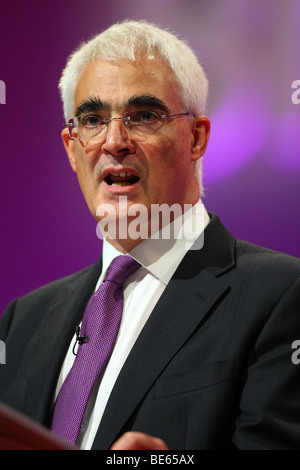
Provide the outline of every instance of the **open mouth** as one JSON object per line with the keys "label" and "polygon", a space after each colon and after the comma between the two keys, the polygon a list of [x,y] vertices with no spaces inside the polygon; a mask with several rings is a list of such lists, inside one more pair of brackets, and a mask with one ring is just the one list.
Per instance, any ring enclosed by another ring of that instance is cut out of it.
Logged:
{"label": "open mouth", "polygon": [[107,175],[104,179],[104,180],[108,185],[113,186],[119,187],[126,186],[130,186],[138,182],[140,179],[139,177],[127,171],[123,171],[119,172],[112,172]]}

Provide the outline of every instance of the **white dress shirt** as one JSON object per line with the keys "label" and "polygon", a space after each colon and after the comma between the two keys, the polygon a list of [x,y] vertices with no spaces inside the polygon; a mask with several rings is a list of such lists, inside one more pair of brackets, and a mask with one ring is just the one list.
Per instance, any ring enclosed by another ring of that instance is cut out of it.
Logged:
{"label": "white dress shirt", "polygon": [[[200,201],[184,214],[180,233],[174,238],[168,240],[151,238],[143,240],[129,254],[141,264],[141,268],[127,278],[123,285],[123,312],[120,327],[115,345],[101,382],[96,386],[87,411],[84,418],[78,443],[82,449],[90,449],[92,445],[109,397],[119,373],[131,349],[164,290],[187,251],[202,234],[209,221],[209,217],[202,203]],[[104,240],[102,257],[103,263],[103,269],[96,285],[96,290],[101,284],[106,274],[108,267],[113,259],[121,254],[111,244]],[[73,363],[75,357],[72,351],[76,339],[75,334],[68,351],[61,371],[56,390],[56,396]]]}

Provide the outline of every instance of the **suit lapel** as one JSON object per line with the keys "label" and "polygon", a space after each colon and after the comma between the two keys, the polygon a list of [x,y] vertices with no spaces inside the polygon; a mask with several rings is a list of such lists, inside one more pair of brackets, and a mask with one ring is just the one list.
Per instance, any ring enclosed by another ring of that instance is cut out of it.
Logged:
{"label": "suit lapel", "polygon": [[187,254],[165,290],[144,328],[132,349],[116,382],[106,408],[94,442],[94,448],[107,449],[117,439],[128,420],[143,398],[171,359],[201,324],[213,306],[230,286],[217,278],[234,265],[234,239],[223,227],[217,218],[213,216],[202,250],[191,250]]}
{"label": "suit lapel", "polygon": [[[36,363],[36,367],[32,367],[32,372],[27,383],[27,390],[26,395],[30,398],[26,405],[24,412],[34,419],[47,425],[51,410],[49,407],[53,401],[54,393],[61,367],[71,340],[75,331],[75,327],[81,320],[84,310],[93,290],[101,269],[101,261],[73,277],[68,281],[63,281],[61,288],[57,288],[59,294],[56,300],[51,307],[45,305],[45,315],[42,315],[43,319],[30,342],[30,349],[27,351],[29,364],[36,355],[34,351],[47,351],[47,354],[41,355],[35,359]],[[31,397],[38,397],[42,397],[37,400],[32,400]]]}

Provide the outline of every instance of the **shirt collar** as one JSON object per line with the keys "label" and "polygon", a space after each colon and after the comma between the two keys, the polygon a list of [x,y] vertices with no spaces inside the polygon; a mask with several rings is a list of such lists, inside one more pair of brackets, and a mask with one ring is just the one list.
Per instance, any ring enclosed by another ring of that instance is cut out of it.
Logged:
{"label": "shirt collar", "polygon": [[[182,214],[182,216],[170,223],[157,233],[139,243],[129,254],[133,258],[137,261],[153,275],[167,285],[187,251],[192,248],[192,246],[203,234],[205,228],[209,222],[209,216],[202,202],[199,200],[196,204],[192,206]],[[103,242],[103,269],[98,284],[103,280],[108,267],[114,258],[120,255],[120,252],[104,239]],[[173,234],[172,238],[168,234]]]}

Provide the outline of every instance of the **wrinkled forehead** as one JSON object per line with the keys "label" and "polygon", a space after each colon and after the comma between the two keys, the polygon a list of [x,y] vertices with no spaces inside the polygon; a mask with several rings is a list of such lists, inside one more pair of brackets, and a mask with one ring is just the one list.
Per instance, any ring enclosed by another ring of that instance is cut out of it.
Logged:
{"label": "wrinkled forehead", "polygon": [[74,111],[78,116],[78,108],[88,101],[92,101],[100,103],[111,110],[120,112],[124,112],[128,106],[139,105],[152,105],[157,107],[166,111],[182,109],[183,105],[180,90],[175,75],[171,69],[163,60],[152,57],[145,59],[141,59],[134,61],[125,60],[119,61],[106,61],[99,59],[89,61],[82,69],[78,79],[75,91],[75,107]]}

